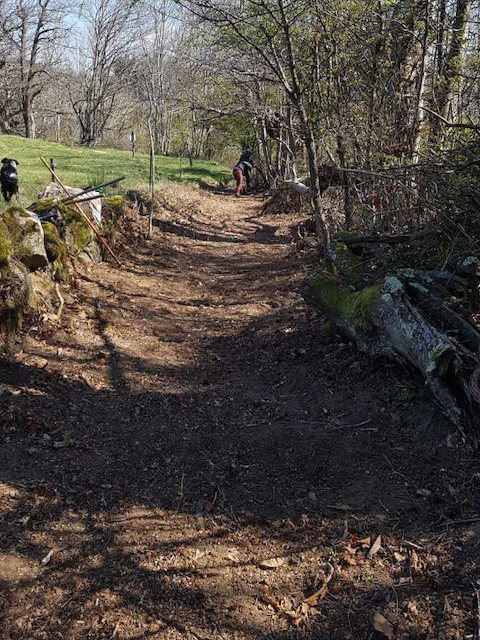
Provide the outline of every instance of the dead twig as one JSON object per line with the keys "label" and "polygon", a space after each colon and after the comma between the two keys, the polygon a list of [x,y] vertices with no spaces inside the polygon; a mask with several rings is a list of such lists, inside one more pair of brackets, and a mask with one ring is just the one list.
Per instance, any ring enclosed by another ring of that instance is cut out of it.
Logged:
{"label": "dead twig", "polygon": [[60,291],[59,285],[57,282],[55,285],[55,292],[58,298],[59,302],[59,306],[56,315],[56,316],[60,320],[63,309],[64,303],[64,299]]}
{"label": "dead twig", "polygon": [[309,613],[316,613],[314,608],[323,600],[327,593],[328,585],[334,574],[334,567],[329,563],[327,563],[327,572],[322,575],[322,584],[320,588],[310,596],[303,601],[296,609],[288,608],[277,602],[270,592],[268,585],[262,586],[262,597],[263,601],[273,607],[279,614],[288,619],[296,626],[298,626],[305,621],[306,617]]}
{"label": "dead twig", "polygon": [[479,591],[474,585],[474,605],[475,609],[474,620],[475,624],[474,635],[474,640],[480,640],[480,598]]}
{"label": "dead twig", "polygon": [[186,474],[182,473],[180,484],[179,495],[179,501],[176,509],[174,513],[174,515],[178,515],[184,496],[184,481],[185,475]]}

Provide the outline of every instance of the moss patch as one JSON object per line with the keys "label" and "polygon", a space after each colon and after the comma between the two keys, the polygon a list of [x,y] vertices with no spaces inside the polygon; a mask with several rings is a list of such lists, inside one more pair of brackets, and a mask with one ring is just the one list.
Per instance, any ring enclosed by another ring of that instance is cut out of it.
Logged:
{"label": "moss patch", "polygon": [[28,218],[30,215],[29,213],[25,211],[25,209],[19,206],[15,205],[11,207],[9,207],[6,212],[5,210],[4,217],[8,214],[14,214],[19,215],[19,216]]}
{"label": "moss patch", "polygon": [[61,254],[61,250],[59,245],[60,241],[60,237],[58,231],[56,227],[53,223],[49,222],[43,222],[42,225],[44,232],[44,237],[47,255],[50,262],[54,262]]}
{"label": "moss patch", "polygon": [[350,251],[346,244],[337,240],[333,240],[329,249],[333,262],[338,269],[345,277],[353,280],[357,280],[361,278],[363,274],[363,263],[360,257],[359,257]]}
{"label": "moss patch", "polygon": [[102,225],[100,231],[105,238],[108,244],[115,244],[119,222],[123,214],[125,202],[123,197],[119,195],[116,195],[103,199],[102,204]]}
{"label": "moss patch", "polygon": [[121,195],[116,195],[110,197],[104,198],[102,202],[102,208],[104,211],[111,212],[117,216],[121,215],[124,205],[124,199]]}
{"label": "moss patch", "polygon": [[2,215],[1,220],[4,226],[5,234],[9,238],[10,243],[14,243],[20,240],[20,232],[18,223],[15,215],[19,214],[23,217],[27,217],[24,210],[17,207],[13,207],[9,209]]}
{"label": "moss patch", "polygon": [[429,354],[429,358],[430,362],[427,371],[434,372],[437,377],[443,377],[446,375],[455,354],[455,351],[448,344],[443,348],[438,348]]}
{"label": "moss patch", "polygon": [[92,238],[92,232],[83,215],[71,208],[65,207],[65,211],[61,213],[67,225],[71,229],[74,243],[79,253],[88,245]]}
{"label": "moss patch", "polygon": [[332,279],[318,272],[312,275],[311,281],[312,293],[317,292],[328,306],[335,312],[343,316],[348,323],[359,329],[366,329],[371,322],[371,318],[372,314],[381,302],[381,284],[374,285],[363,289],[359,291],[352,291],[346,286],[333,279]]}
{"label": "moss patch", "polygon": [[67,207],[60,202],[51,198],[44,198],[36,201],[32,203],[29,207],[29,209],[36,213],[39,217],[47,214],[54,210],[58,211],[61,215],[65,214]]}
{"label": "moss patch", "polygon": [[46,251],[49,262],[52,263],[53,273],[56,275],[64,272],[67,268],[67,255],[65,242],[63,241],[55,224],[48,222],[44,222],[42,225],[44,232],[44,238]]}
{"label": "moss patch", "polygon": [[7,275],[9,270],[8,259],[11,252],[11,245],[9,241],[9,237],[8,230],[4,222],[0,220],[0,273],[3,277]]}

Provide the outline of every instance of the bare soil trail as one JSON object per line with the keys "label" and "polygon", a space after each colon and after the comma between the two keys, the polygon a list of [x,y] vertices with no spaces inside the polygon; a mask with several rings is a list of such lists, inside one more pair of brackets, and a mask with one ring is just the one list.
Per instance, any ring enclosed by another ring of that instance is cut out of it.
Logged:
{"label": "bare soil trail", "polygon": [[[435,407],[426,403],[417,382],[391,365],[370,360],[329,334],[320,317],[310,315],[298,293],[308,259],[292,249],[289,232],[295,217],[261,215],[262,199],[201,191],[191,207],[157,218],[154,239],[137,249],[132,248],[121,269],[105,264],[92,267],[67,297],[64,322],[57,328],[46,323],[32,328],[23,354],[0,362],[1,395],[0,502],[0,639],[11,640],[183,638],[202,640],[286,639],[464,638],[475,626],[472,596],[480,571],[479,464],[467,448],[455,441]],[[321,587],[329,563],[335,570],[325,597],[312,606],[301,603]],[[373,627],[376,612],[387,619],[384,635]],[[380,534],[382,547],[369,558],[368,551]]]}

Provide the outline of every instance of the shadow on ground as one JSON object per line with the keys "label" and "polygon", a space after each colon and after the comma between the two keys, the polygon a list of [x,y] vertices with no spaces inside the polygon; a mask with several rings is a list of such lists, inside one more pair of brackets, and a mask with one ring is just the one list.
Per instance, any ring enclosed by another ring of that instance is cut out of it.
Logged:
{"label": "shadow on ground", "polygon": [[[447,638],[471,625],[470,597],[477,574],[478,550],[474,519],[477,513],[476,462],[463,446],[446,447],[450,431],[411,373],[358,355],[352,347],[327,334],[320,317],[309,316],[298,298],[285,297],[282,283],[289,287],[293,263],[279,255],[266,265],[262,257],[240,251],[227,257],[214,251],[224,235],[190,233],[174,222],[163,228],[165,246],[136,255],[125,272],[166,278],[186,256],[185,246],[173,248],[172,237],[200,240],[214,245],[189,245],[187,258],[197,266],[193,278],[210,273],[230,304],[198,297],[190,287],[191,298],[169,304],[196,308],[177,334],[163,308],[154,306],[165,290],[143,294],[116,288],[117,298],[90,299],[90,313],[101,348],[86,354],[77,349],[70,364],[93,366],[100,353],[108,372],[109,388],[95,389],[84,381],[10,359],[2,361],[0,484],[2,491],[0,518],[0,616],[10,640],[37,638],[299,638],[372,638],[374,612],[381,611],[393,619],[398,638]],[[153,361],[148,354],[120,348],[109,327],[110,319],[130,310],[145,318],[145,332],[156,326],[161,335],[189,348],[195,326],[217,328],[199,336],[194,356],[187,363]],[[298,628],[262,600],[262,588],[268,587],[277,601],[299,603],[318,588],[327,561],[337,569],[327,597]],[[246,322],[209,319],[214,304],[235,307],[247,301],[239,282],[248,282],[249,303],[269,299],[269,306]],[[383,535],[383,550],[369,561],[360,549],[345,555],[345,542]],[[260,568],[262,558],[285,557],[284,563],[270,571]],[[249,230],[236,244],[258,242]],[[98,277],[98,290],[110,295],[109,284]],[[176,382],[160,393],[156,380]],[[284,299],[275,303],[272,282]],[[54,553],[48,565],[41,562],[51,549]]]}

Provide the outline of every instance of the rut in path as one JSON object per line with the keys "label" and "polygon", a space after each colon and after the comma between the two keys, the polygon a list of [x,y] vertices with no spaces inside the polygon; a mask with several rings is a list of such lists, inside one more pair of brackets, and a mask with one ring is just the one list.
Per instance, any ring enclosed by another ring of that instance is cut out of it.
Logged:
{"label": "rut in path", "polygon": [[[132,255],[121,270],[105,264],[93,267],[67,299],[65,324],[55,333],[39,330],[22,358],[2,365],[2,381],[20,391],[9,417],[17,423],[1,450],[0,481],[6,496],[5,515],[1,521],[5,624],[12,638],[214,638],[305,637],[304,627],[283,632],[286,621],[261,601],[261,583],[267,581],[272,591],[297,603],[316,589],[322,569],[346,531],[366,535],[399,536],[423,537],[439,514],[424,505],[414,491],[457,461],[431,446],[432,435],[441,440],[435,411],[422,427],[431,434],[426,451],[405,428],[400,430],[392,398],[404,382],[395,368],[362,358],[352,348],[327,335],[320,318],[309,318],[298,291],[305,269],[304,259],[292,250],[289,230],[293,217],[260,215],[261,199],[202,193],[193,211],[157,221],[154,239]],[[369,636],[374,602],[386,603],[384,592],[412,569],[382,561],[368,567],[372,587],[367,596],[353,587],[364,573],[353,563],[307,628],[322,630],[322,638],[343,638],[355,628],[359,638]],[[436,630],[449,628],[448,611],[431,604],[428,621]],[[286,557],[284,566],[268,573],[257,564],[267,557]],[[38,561],[53,548],[53,561],[45,568]],[[463,591],[450,596],[461,610]]]}

